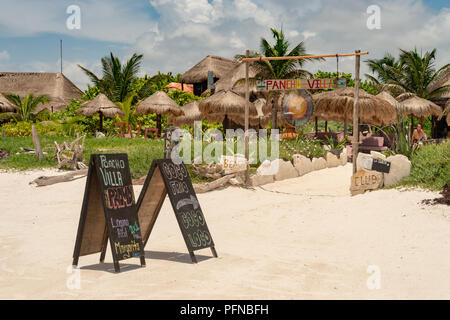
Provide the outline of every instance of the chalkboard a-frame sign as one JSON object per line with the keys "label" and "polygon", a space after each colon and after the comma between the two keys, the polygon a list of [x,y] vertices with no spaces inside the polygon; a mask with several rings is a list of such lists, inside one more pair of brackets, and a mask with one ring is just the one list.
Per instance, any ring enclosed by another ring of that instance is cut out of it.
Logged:
{"label": "chalkboard a-frame sign", "polygon": [[100,263],[104,262],[108,237],[110,242],[115,271],[120,273],[119,261],[134,257],[140,257],[141,266],[145,267],[145,260],[142,240],[129,167],[127,154],[93,154],[90,159],[88,173],[73,257],[73,265],[78,265],[78,257],[101,252]]}
{"label": "chalkboard a-frame sign", "polygon": [[168,195],[185,242],[189,252],[192,262],[197,263],[194,251],[210,247],[214,257],[218,257],[215,248],[214,243],[208,228],[190,179],[188,172],[184,163],[176,164],[170,159],[154,159],[144,184],[137,203],[137,207],[139,219],[141,226],[144,246],[146,245],[167,193]]}

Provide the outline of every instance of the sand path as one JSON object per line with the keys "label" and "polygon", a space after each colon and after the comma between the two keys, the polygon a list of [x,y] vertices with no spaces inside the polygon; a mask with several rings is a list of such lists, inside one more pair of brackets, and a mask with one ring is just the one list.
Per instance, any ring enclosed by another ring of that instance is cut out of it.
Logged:
{"label": "sand path", "polygon": [[[219,255],[218,259],[212,258],[209,249],[198,251],[199,264],[192,265],[169,202],[165,202],[146,249],[147,268],[140,268],[138,259],[123,260],[121,274],[114,274],[109,247],[105,264],[98,264],[99,255],[80,257],[81,275],[81,289],[68,289],[66,283],[71,274],[66,271],[70,267],[85,183],[85,179],[38,188],[27,183],[44,172],[12,173],[0,173],[0,298],[35,299],[302,299],[350,299],[409,298],[414,299],[450,299],[450,209],[441,205],[431,207],[418,204],[422,199],[436,197],[437,193],[418,190],[411,191],[383,190],[350,197],[348,191],[351,166],[346,166],[313,172],[299,178],[282,181],[251,190],[232,187],[198,196]],[[380,289],[368,289],[367,278],[374,279],[379,270]],[[137,199],[141,187],[137,186],[135,190]],[[376,273],[368,273],[368,268]]]}

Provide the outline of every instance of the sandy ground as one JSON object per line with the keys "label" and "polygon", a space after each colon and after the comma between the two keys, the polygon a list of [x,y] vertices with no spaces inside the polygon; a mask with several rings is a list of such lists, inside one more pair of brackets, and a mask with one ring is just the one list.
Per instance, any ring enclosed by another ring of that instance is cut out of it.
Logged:
{"label": "sandy ground", "polygon": [[[165,202],[146,249],[147,268],[140,268],[138,258],[121,262],[122,273],[114,274],[109,247],[105,264],[98,264],[99,254],[80,257],[81,288],[68,289],[67,282],[74,274],[69,274],[85,183],[85,179],[38,188],[27,184],[41,174],[51,174],[56,171],[46,171],[22,173],[0,173],[0,212],[2,220],[0,227],[0,298],[15,299],[307,299],[414,299],[450,299],[450,208],[440,205],[431,207],[418,204],[423,199],[437,197],[438,193],[418,191],[383,190],[350,197],[348,190],[352,166],[341,167],[313,172],[299,178],[282,181],[251,190],[234,187],[198,195],[203,210],[220,258],[212,258],[209,249],[198,251],[199,264],[192,264],[189,257],[169,201]],[[379,289],[366,285],[375,283],[378,275]],[[136,186],[136,199],[142,187]]]}

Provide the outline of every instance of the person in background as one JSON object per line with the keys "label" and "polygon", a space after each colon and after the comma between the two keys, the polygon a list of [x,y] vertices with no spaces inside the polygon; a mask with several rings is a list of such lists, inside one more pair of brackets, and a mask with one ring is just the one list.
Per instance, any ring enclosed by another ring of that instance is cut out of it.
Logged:
{"label": "person in background", "polygon": [[412,139],[414,146],[418,146],[419,144],[420,143],[426,140],[427,140],[427,136],[423,130],[421,124],[418,124],[416,129],[414,131],[412,137]]}

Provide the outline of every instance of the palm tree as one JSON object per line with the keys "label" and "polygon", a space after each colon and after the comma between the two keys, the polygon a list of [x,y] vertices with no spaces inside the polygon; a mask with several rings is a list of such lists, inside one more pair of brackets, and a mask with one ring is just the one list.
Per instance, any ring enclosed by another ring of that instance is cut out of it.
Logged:
{"label": "palm tree", "polygon": [[132,105],[133,100],[136,95],[136,93],[131,93],[125,98],[123,102],[116,102],[116,105],[123,111],[124,115],[123,119],[125,122],[125,127],[128,128],[128,124],[132,123],[134,117],[135,111]]}
{"label": "palm tree", "polygon": [[42,95],[35,98],[33,94],[29,94],[24,97],[23,102],[19,95],[15,94],[4,94],[5,97],[12,103],[17,106],[18,119],[25,121],[31,120],[33,113],[39,103],[45,104],[49,101],[47,95]]}
{"label": "palm tree", "polygon": [[[281,79],[296,78],[302,76],[312,77],[312,74],[305,70],[301,69],[307,61],[316,60],[309,58],[308,59],[288,60],[254,61],[254,64],[258,70],[255,79]],[[310,55],[306,51],[303,41],[297,44],[294,48],[289,51],[290,45],[282,30],[279,31],[273,28],[271,28],[272,35],[276,43],[272,46],[265,38],[261,38],[260,45],[261,52],[251,52],[250,57],[256,57],[260,56],[273,57],[296,56],[303,56]],[[272,107],[272,128],[276,128],[277,124],[277,111],[280,107],[278,105],[278,97],[280,93],[270,92],[267,101],[275,100]],[[235,58],[240,60],[246,56],[240,55],[236,55]]]}
{"label": "palm tree", "polygon": [[[450,64],[447,64],[437,70],[435,68],[436,48],[424,54],[418,53],[416,49],[408,51],[401,49],[398,61],[392,55],[387,54],[382,59],[376,60],[368,60],[369,68],[377,76],[366,75],[383,89],[388,90],[401,101],[410,97],[415,96],[425,99],[440,98],[446,93],[450,91],[450,85],[445,85],[446,81],[450,78]],[[412,135],[414,124],[414,118],[411,114],[410,133]]]}
{"label": "palm tree", "polygon": [[117,57],[110,53],[109,57],[107,56],[101,59],[103,76],[101,78],[97,77],[94,73],[85,68],[80,65],[78,65],[88,76],[95,86],[99,88],[100,92],[105,94],[110,99],[114,102],[123,102],[128,95],[132,90],[132,86],[133,80],[137,77],[143,56],[143,55],[134,54],[123,66]]}

